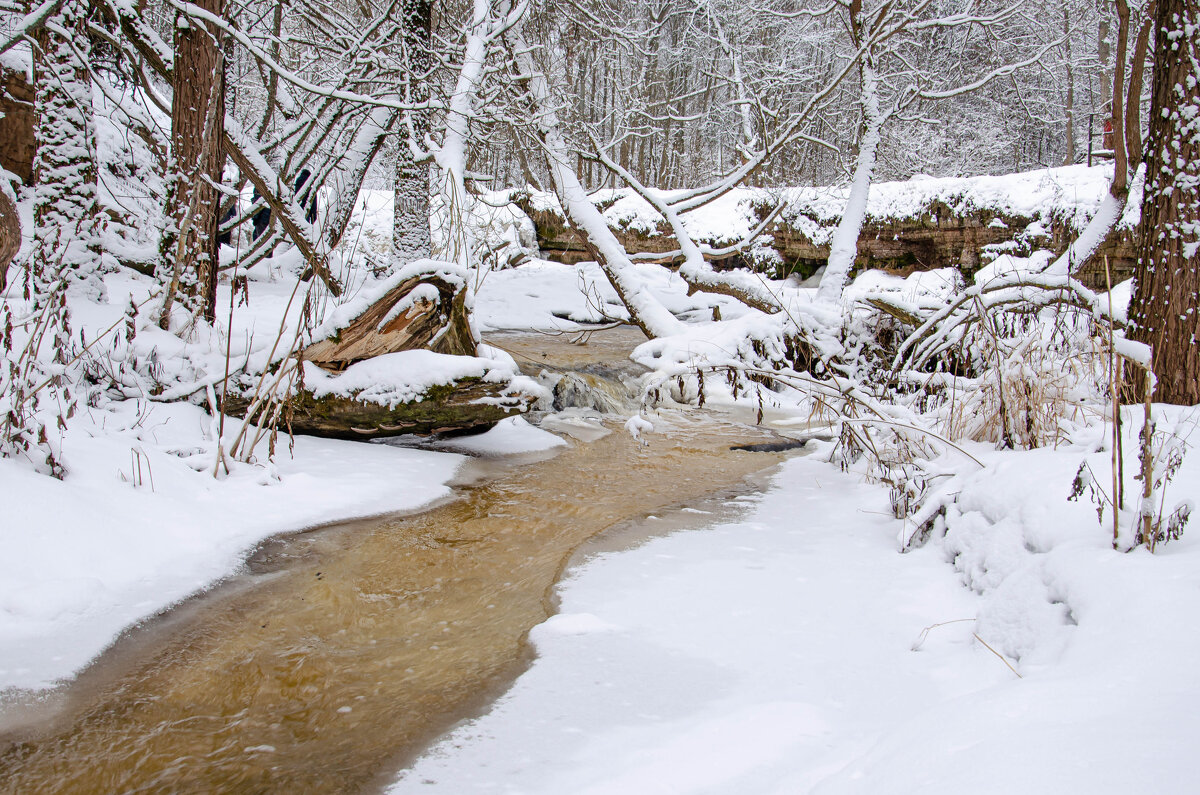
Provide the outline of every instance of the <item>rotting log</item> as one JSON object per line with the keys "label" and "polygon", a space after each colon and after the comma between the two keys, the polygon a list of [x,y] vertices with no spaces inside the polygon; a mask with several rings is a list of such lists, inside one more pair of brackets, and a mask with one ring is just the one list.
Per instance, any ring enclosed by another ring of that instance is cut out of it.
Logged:
{"label": "rotting log", "polygon": [[[325,394],[317,397],[312,390],[303,388],[290,398],[284,421],[292,432],[331,438],[366,440],[402,435],[451,435],[484,431],[503,419],[526,411],[535,396],[512,391],[507,381],[491,381],[471,376],[447,385],[430,386],[418,399],[392,405],[350,395]],[[469,324],[464,284],[435,272],[424,272],[402,280],[334,335],[307,346],[300,357],[329,372],[340,372],[355,363],[386,354],[421,349],[452,355],[475,356],[477,347]],[[230,416],[244,416],[251,400],[233,393],[226,397],[221,409]]]}
{"label": "rotting log", "polygon": [[[475,356],[476,348],[465,303],[466,294],[461,285],[455,284],[435,273],[427,273],[404,280],[391,289],[344,328],[329,338],[312,343],[303,351],[301,358],[330,371],[339,371],[358,361],[385,354],[408,350],[426,349],[445,354]],[[430,285],[434,290],[417,290],[424,285]],[[394,312],[398,304],[404,308]]]}
{"label": "rotting log", "polygon": [[[459,435],[485,431],[501,420],[521,413],[527,409],[532,397],[505,393],[508,383],[486,381],[477,377],[469,377],[447,385],[431,386],[419,400],[390,406],[357,399],[353,396],[329,395],[317,397],[309,390],[302,390],[291,399],[286,424],[292,433],[360,441],[404,435]],[[221,411],[231,416],[244,416],[250,401],[245,397],[230,394],[224,401]]]}

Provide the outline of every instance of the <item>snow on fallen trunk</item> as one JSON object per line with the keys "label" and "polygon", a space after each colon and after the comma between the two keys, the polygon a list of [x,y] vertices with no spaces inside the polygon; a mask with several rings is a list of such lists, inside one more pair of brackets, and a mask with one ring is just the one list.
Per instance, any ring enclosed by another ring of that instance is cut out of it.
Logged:
{"label": "snow on fallen trunk", "polygon": [[[532,379],[519,375],[512,360],[442,354],[427,350],[407,350],[374,357],[350,365],[343,373],[330,373],[309,361],[303,362],[301,376],[288,399],[287,425],[292,432],[330,438],[363,440],[407,434],[428,435],[484,430],[509,417],[522,413],[547,392]],[[250,398],[230,394],[221,408],[225,413],[239,417],[250,406]]]}

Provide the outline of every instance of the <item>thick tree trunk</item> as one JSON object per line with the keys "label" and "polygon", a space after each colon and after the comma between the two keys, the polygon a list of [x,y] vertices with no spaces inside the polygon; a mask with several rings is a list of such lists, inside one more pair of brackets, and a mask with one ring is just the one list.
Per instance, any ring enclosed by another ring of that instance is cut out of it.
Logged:
{"label": "thick tree trunk", "polygon": [[1157,377],[1156,400],[1183,405],[1200,404],[1200,180],[1200,39],[1194,32],[1200,24],[1200,0],[1158,0],[1155,27],[1156,51],[1147,153],[1147,174],[1140,232],[1141,246],[1134,296],[1130,309],[1133,338],[1152,346],[1152,367]]}
{"label": "thick tree trunk", "polygon": [[34,236],[39,252],[33,261],[35,290],[42,293],[58,280],[57,272],[72,283],[80,283],[92,298],[103,298],[104,286],[98,275],[100,256],[97,224],[96,147],[94,125],[91,113],[91,80],[87,64],[80,60],[77,42],[84,41],[88,6],[83,0],[67,0],[38,33],[38,47],[34,48],[34,79],[36,91],[36,152],[33,169],[36,186],[34,205]]}
{"label": "thick tree trunk", "polygon": [[[218,232],[221,194],[215,186],[221,184],[225,157],[221,144],[224,130],[224,62],[217,30],[177,12],[175,29],[171,144],[173,181],[167,200],[167,214],[170,226],[163,239],[164,264],[172,269],[161,321],[165,328],[169,321],[170,303],[177,298],[212,322],[215,312],[215,294],[219,267],[218,252]],[[196,0],[196,6],[217,15],[224,13],[224,0]]]}
{"label": "thick tree trunk", "polygon": [[36,149],[34,104],[36,100],[35,91],[24,72],[0,67],[0,123],[0,166],[18,176],[23,184],[30,185],[33,180],[33,165]]}
{"label": "thick tree trunk", "polygon": [[[431,255],[429,163],[415,160],[412,144],[423,151],[426,137],[430,130],[430,113],[427,109],[409,112],[409,124],[402,125],[397,149],[396,170],[396,185],[394,197],[393,268]],[[432,64],[432,0],[404,0],[402,7],[405,46],[408,72],[408,100],[422,103],[429,98],[429,74]]]}

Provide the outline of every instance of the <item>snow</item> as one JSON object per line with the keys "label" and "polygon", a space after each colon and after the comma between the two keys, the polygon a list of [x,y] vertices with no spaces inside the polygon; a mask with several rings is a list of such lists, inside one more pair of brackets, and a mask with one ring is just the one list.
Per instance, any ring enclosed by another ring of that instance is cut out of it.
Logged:
{"label": "snow", "polygon": [[[865,217],[876,222],[920,217],[939,204],[958,215],[978,210],[1033,220],[1026,234],[1064,222],[1075,233],[1083,230],[1102,205],[1107,206],[1112,165],[1075,165],[1006,175],[927,179],[872,183],[865,199]],[[684,225],[697,241],[715,244],[727,244],[741,240],[757,225],[762,209],[784,204],[781,218],[818,245],[829,244],[844,210],[850,190],[848,186],[775,188],[738,188],[700,208],[681,215]],[[611,227],[650,236],[661,234],[665,228],[664,219],[648,202],[627,189],[599,191],[590,195]],[[1140,219],[1140,179],[1131,186],[1130,199],[1117,223],[1123,228],[1134,228]],[[562,212],[554,195],[534,192],[529,196],[532,209]],[[660,191],[667,200],[678,192]]]}
{"label": "snow", "polygon": [[[657,538],[647,517],[644,544],[592,556],[573,568],[558,589],[559,612],[529,634],[537,659],[488,712],[455,728],[392,785],[391,791],[545,793],[1187,791],[1199,775],[1200,693],[1194,686],[1197,643],[1186,618],[1200,611],[1200,539],[1195,529],[1156,551],[1113,552],[1109,514],[1100,522],[1091,503],[1066,499],[1081,461],[1090,464],[1094,489],[1108,489],[1107,428],[1096,417],[1068,426],[1056,447],[1019,452],[963,441],[978,466],[954,451],[930,464],[937,477],[922,520],[945,508],[925,545],[899,555],[896,540],[913,537],[914,519],[893,520],[886,487],[829,463],[830,444],[815,441],[777,470],[759,494],[730,501],[735,515],[690,512],[689,529]],[[565,412],[534,424],[515,416],[484,434],[441,442],[436,451],[298,437],[268,462],[264,444],[254,460],[213,478],[218,428],[198,405],[128,400],[81,407],[64,438],[65,481],[34,474],[24,462],[0,458],[0,492],[7,498],[0,528],[0,688],[44,689],[79,671],[124,629],[233,574],[262,539],[332,521],[419,507],[444,498],[466,456],[552,455],[567,434],[585,443],[611,431],[588,414]],[[718,295],[691,295],[681,277],[657,266],[621,261],[622,274],[659,308],[672,334],[640,345],[632,357],[663,375],[750,357],[749,339],[773,344],[781,322]],[[487,274],[474,288],[479,329],[577,332],[627,313],[600,266],[531,262]],[[1036,216],[1026,237],[1066,218],[1084,224],[1108,191],[1105,170],[1074,167],[1026,175],[872,185],[868,215],[917,212],[930,197]],[[367,394],[389,404],[462,376],[513,379],[515,363],[500,349],[484,345],[474,359],[416,351],[379,357],[332,376],[309,367],[305,382],[318,393]],[[235,313],[231,358],[264,366],[281,323],[292,330],[302,300],[290,298],[296,256],[283,254],[251,274],[252,305]],[[159,356],[164,396],[183,397],[220,380],[225,332],[198,326],[188,340],[147,326],[140,329],[128,356]],[[899,277],[867,271],[845,290],[849,300],[884,293],[900,304],[935,304],[963,285],[950,269]],[[374,298],[423,268],[461,283],[472,275],[455,265],[425,261],[383,280],[356,273],[341,304],[317,306],[317,334],[341,328]],[[152,283],[128,274],[105,274],[108,305],[73,298],[73,321],[90,335],[116,322],[130,299],[145,301]],[[365,194],[350,249],[334,254],[340,266],[390,244],[390,199]],[[727,241],[755,222],[749,192],[735,193],[683,217]],[[1043,271],[1050,257],[1037,251],[1028,258],[1002,253],[975,276],[975,289]],[[1126,534],[1136,517],[1138,405],[1125,411],[1128,506],[1119,519]],[[1158,496],[1163,506],[1180,504],[1200,491],[1200,458],[1193,452]],[[813,289],[766,281],[788,313],[819,313]],[[840,199],[834,189],[796,189],[822,230]],[[614,422],[652,451],[660,439],[653,410]],[[605,222],[650,223],[641,200],[625,194],[604,210]],[[1160,427],[1193,432],[1200,410],[1154,406]],[[781,432],[802,432],[810,419],[781,398],[770,414]],[[520,232],[523,217],[489,203],[507,234]],[[1125,312],[1129,283],[1112,289],[1113,312]],[[708,384],[711,404],[735,400],[720,382]],[[1118,338],[1119,353],[1138,360],[1145,350]]]}
{"label": "snow", "polygon": [[[232,474],[214,479],[217,425],[198,405],[129,400],[82,409],[69,423],[61,450],[69,472],[63,482],[33,472],[25,461],[0,457],[0,493],[5,496],[4,520],[0,522],[0,688],[46,689],[79,671],[124,629],[235,573],[248,553],[264,538],[329,522],[416,508],[446,497],[466,454],[499,456],[547,449],[561,440],[516,418],[451,453],[296,436],[293,449],[282,434],[274,463],[267,461],[267,443],[262,441],[251,464],[232,463]],[[514,387],[537,395],[543,389],[531,379],[513,376],[516,367],[506,354],[484,347],[479,358],[455,358],[421,350],[363,362],[334,377],[310,373],[310,385],[327,391],[372,389],[385,401],[466,375],[510,381]],[[164,398],[187,395],[215,381],[218,395],[224,366],[223,337],[199,327],[188,342],[144,323],[132,347],[142,354],[152,353],[161,364]],[[251,280],[252,303],[235,313],[232,356],[265,363],[282,316],[295,317],[300,301],[290,301],[291,281]],[[154,283],[144,277],[123,273],[105,275],[110,301],[101,305],[77,298],[72,303],[73,323],[92,339],[119,320],[131,297],[141,304]],[[325,308],[331,329],[392,281],[367,283],[346,296],[346,306]],[[227,446],[241,424],[229,419],[222,438]],[[222,287],[218,305],[229,306],[228,286]],[[454,268],[442,266],[443,277],[454,278]],[[409,268],[430,270],[431,263],[415,263]]]}
{"label": "snow", "polygon": [[[633,550],[596,555],[574,569],[558,589],[559,613],[530,633],[538,655],[528,672],[485,714],[452,730],[393,785],[389,793],[536,793],[1053,792],[1186,791],[1200,770],[1191,748],[1200,734],[1200,695],[1194,688],[1195,639],[1177,621],[1200,607],[1200,542],[1186,537],[1167,554],[1116,553],[1090,507],[1065,500],[1081,456],[1099,469],[1108,454],[1094,452],[1100,428],[1059,449],[1017,452],[971,448],[987,466],[955,480],[959,495],[941,536],[907,555],[896,554],[885,491],[824,462],[824,448],[787,461],[738,519],[649,540]],[[1200,465],[1193,461],[1175,489],[1199,482]]]}
{"label": "snow", "polygon": [[539,453],[553,450],[568,444],[561,437],[530,424],[525,418],[517,416],[508,418],[499,422],[492,428],[482,434],[452,438],[439,443],[439,449],[462,453],[482,457],[491,457],[527,453]]}
{"label": "snow", "polygon": [[[455,455],[298,436],[293,455],[283,452],[272,466],[238,465],[230,477],[218,481],[211,476],[210,419],[199,407],[183,404],[155,405],[141,412],[129,401],[73,424],[63,445],[72,472],[64,482],[48,478],[11,459],[0,459],[0,490],[7,495],[0,544],[0,687],[42,688],[76,672],[111,641],[120,630],[212,584],[237,569],[247,552],[267,536],[341,519],[411,509],[450,493],[446,485],[464,459]],[[200,472],[189,465],[198,459],[207,466]]]}
{"label": "snow", "polygon": [[[531,219],[510,201],[511,191],[499,191],[478,196],[469,195],[465,219],[470,228],[470,239],[490,253],[489,264],[502,267],[511,262],[537,256],[536,230]],[[359,195],[345,236],[356,252],[360,250],[370,255],[381,256],[391,252],[394,217],[393,191],[389,190],[362,190]],[[450,244],[446,233],[450,225],[446,219],[442,202],[436,201],[433,209],[432,230],[434,251],[446,251]]]}
{"label": "snow", "polygon": [[468,378],[477,378],[487,382],[508,384],[506,392],[524,391],[536,396],[543,391],[532,379],[517,375],[513,363],[478,357],[445,355],[426,350],[410,350],[376,356],[353,364],[341,373],[330,374],[310,362],[305,362],[304,384],[317,399],[331,395],[348,397],[393,408],[402,403],[417,401],[432,387],[446,385]]}

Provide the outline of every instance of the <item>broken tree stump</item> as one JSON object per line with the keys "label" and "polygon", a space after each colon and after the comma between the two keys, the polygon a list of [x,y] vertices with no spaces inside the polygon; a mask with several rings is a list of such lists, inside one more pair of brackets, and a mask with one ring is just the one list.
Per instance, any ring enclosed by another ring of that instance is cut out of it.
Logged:
{"label": "broken tree stump", "polygon": [[301,358],[330,371],[339,371],[358,361],[389,353],[426,348],[439,353],[473,356],[477,353],[466,304],[465,279],[441,263],[422,261],[406,268],[397,283],[371,304],[348,324],[325,339],[314,342],[303,351]]}

